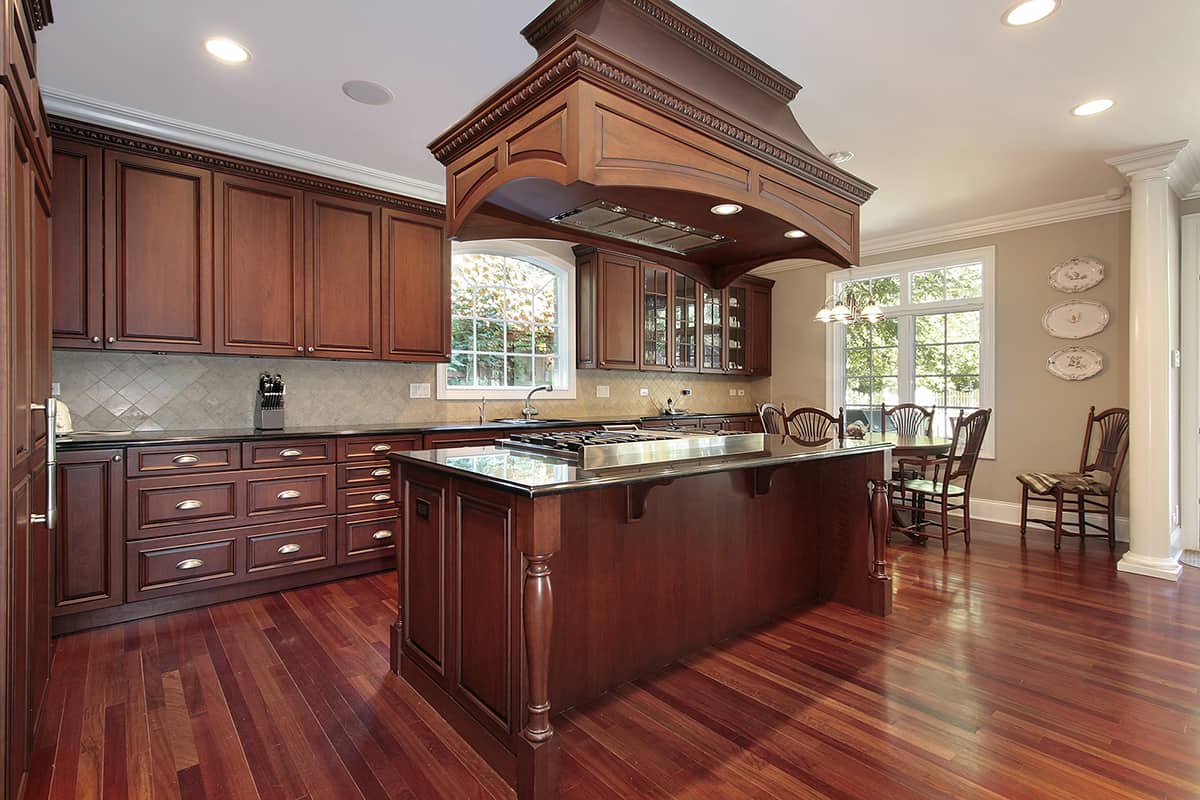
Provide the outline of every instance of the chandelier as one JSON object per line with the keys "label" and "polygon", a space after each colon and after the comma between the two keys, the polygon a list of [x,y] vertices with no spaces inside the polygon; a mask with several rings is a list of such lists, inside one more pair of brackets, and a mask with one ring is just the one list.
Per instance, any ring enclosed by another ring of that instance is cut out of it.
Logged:
{"label": "chandelier", "polygon": [[872,324],[881,321],[884,317],[883,309],[873,300],[869,296],[861,300],[853,291],[847,290],[843,292],[827,297],[822,307],[815,316],[815,321],[823,323],[837,323],[848,324],[859,321],[864,321]]}

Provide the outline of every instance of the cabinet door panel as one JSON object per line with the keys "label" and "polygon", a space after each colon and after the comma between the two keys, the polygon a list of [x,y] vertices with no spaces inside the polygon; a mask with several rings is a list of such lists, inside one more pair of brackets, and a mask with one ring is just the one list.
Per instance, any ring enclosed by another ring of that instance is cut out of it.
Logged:
{"label": "cabinet door panel", "polygon": [[55,616],[119,605],[122,601],[124,581],[122,551],[124,520],[122,462],[114,460],[121,457],[121,450],[111,450],[67,452],[60,455],[58,470],[58,498],[59,520],[55,535],[55,553],[54,612]]}
{"label": "cabinet door panel", "polygon": [[701,349],[700,372],[723,373],[725,369],[725,296],[724,291],[701,286],[701,325],[700,329]]}
{"label": "cabinet door panel", "polygon": [[101,348],[103,331],[103,154],[100,148],[69,142],[55,143],[53,158],[53,321],[54,346],[59,347]]}
{"label": "cabinet door panel", "polygon": [[306,259],[307,353],[316,356],[367,359],[380,358],[380,264],[379,245],[380,211],[378,207],[322,195],[307,195]]}
{"label": "cabinet door panel", "polygon": [[33,398],[33,360],[29,357],[33,346],[33,318],[34,306],[30,220],[32,200],[32,167],[29,150],[15,119],[9,118],[7,126],[8,174],[6,183],[8,208],[8,259],[7,336],[11,367],[8,374],[8,408],[11,422],[9,447],[11,472],[16,475],[30,468],[33,444],[33,414],[30,403]]}
{"label": "cabinet door panel", "polygon": [[105,155],[105,216],[106,346],[113,349],[195,352],[212,352],[212,219],[211,172],[155,159],[108,151]]}
{"label": "cabinet door panel", "polygon": [[434,362],[448,362],[450,346],[450,248],[441,222],[423,220],[400,212],[384,209],[383,216],[384,292],[383,297],[384,357],[391,360]]}
{"label": "cabinet door panel", "polygon": [[640,272],[639,261],[602,252],[599,256],[598,291],[600,312],[597,319],[597,333],[600,367],[623,369],[637,369],[639,365],[640,333],[641,317],[639,310],[641,295],[639,284]]}
{"label": "cabinet door panel", "polygon": [[747,372],[750,376],[763,377],[771,375],[771,330],[772,324],[771,311],[771,301],[772,295],[770,287],[754,285],[749,288],[748,296],[749,304],[748,323],[750,327],[748,338]]}
{"label": "cabinet door panel", "polygon": [[216,352],[299,356],[304,342],[303,192],[272,184],[218,174],[215,178],[216,206],[214,235],[215,249],[215,300]]}
{"label": "cabinet door panel", "polygon": [[641,300],[641,370],[667,370],[671,368],[672,335],[671,314],[672,275],[669,269],[647,262],[642,262],[640,282]]}

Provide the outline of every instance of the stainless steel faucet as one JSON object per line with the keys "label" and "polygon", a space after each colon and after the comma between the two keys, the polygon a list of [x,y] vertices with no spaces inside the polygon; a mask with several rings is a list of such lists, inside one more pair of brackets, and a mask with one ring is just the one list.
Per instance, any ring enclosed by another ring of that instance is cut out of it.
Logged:
{"label": "stainless steel faucet", "polygon": [[479,411],[479,422],[481,425],[486,423],[486,396],[482,396],[478,407]]}
{"label": "stainless steel faucet", "polygon": [[535,416],[539,414],[539,410],[531,405],[531,400],[534,393],[541,391],[552,392],[554,388],[550,385],[541,385],[531,389],[527,395],[525,402],[525,406],[522,410],[522,415],[526,420],[530,420]]}

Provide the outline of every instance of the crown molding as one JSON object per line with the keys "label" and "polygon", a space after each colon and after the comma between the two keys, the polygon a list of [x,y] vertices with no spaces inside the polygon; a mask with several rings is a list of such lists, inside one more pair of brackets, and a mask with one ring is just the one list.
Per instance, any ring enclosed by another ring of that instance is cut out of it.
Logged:
{"label": "crown molding", "polygon": [[188,122],[44,86],[41,91],[48,114],[145,136],[339,181],[440,204],[445,202],[445,189],[436,184],[403,176],[238,134]]}
{"label": "crown molding", "polygon": [[1186,139],[1160,145],[1109,159],[1105,161],[1128,179],[1166,175],[1172,188],[1182,199],[1190,199],[1200,195],[1200,154]]}
{"label": "crown molding", "polygon": [[1122,212],[1131,208],[1128,194],[1115,200],[1100,195],[1076,200],[1052,204],[903,233],[863,239],[860,256],[870,256],[1035,227]]}

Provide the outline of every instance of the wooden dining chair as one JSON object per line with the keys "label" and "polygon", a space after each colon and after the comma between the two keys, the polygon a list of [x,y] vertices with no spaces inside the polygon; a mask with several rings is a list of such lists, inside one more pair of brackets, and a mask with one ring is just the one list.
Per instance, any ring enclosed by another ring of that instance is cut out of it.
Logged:
{"label": "wooden dining chair", "polygon": [[840,407],[837,417],[822,409],[813,407],[804,407],[787,414],[785,421],[785,432],[800,444],[809,445],[825,444],[836,439],[840,440],[844,438],[844,411]]}
{"label": "wooden dining chair", "polygon": [[[909,526],[898,525],[898,529],[911,536],[941,538],[944,553],[949,550],[949,536],[962,533],[966,544],[970,545],[970,495],[973,476],[990,419],[992,409],[982,409],[968,416],[962,411],[955,423],[951,447],[946,456],[925,461],[926,468],[932,469],[932,475],[923,477],[903,477],[890,481],[893,509],[911,512],[913,521]],[[949,518],[951,512],[962,512],[962,525],[951,528]]]}
{"label": "wooden dining chair", "polygon": [[881,433],[887,433],[889,422],[893,426],[897,434],[907,436],[931,436],[933,427],[936,405],[928,408],[912,403],[902,403],[890,408],[881,403],[881,414],[880,421]]}
{"label": "wooden dining chair", "polygon": [[[1116,540],[1115,521],[1117,488],[1128,451],[1129,439],[1129,410],[1124,408],[1110,408],[1098,414],[1092,405],[1088,417],[1078,473],[1024,473],[1016,476],[1022,487],[1021,536],[1024,541],[1029,522],[1054,529],[1054,548],[1059,551],[1063,535],[1086,538],[1088,529],[1100,531],[1099,535],[1107,537],[1110,550],[1115,550]],[[1053,503],[1055,508],[1054,520],[1029,517],[1029,502]],[[1063,511],[1077,515],[1073,530],[1064,527]],[[1088,521],[1088,510],[1106,517],[1106,525]],[[1073,509],[1064,508],[1069,494],[1075,500]],[[1096,444],[1095,454],[1091,455],[1094,440]]]}
{"label": "wooden dining chair", "polygon": [[768,403],[761,403],[757,408],[764,434],[785,434],[786,426],[786,413],[782,404],[778,406]]}

